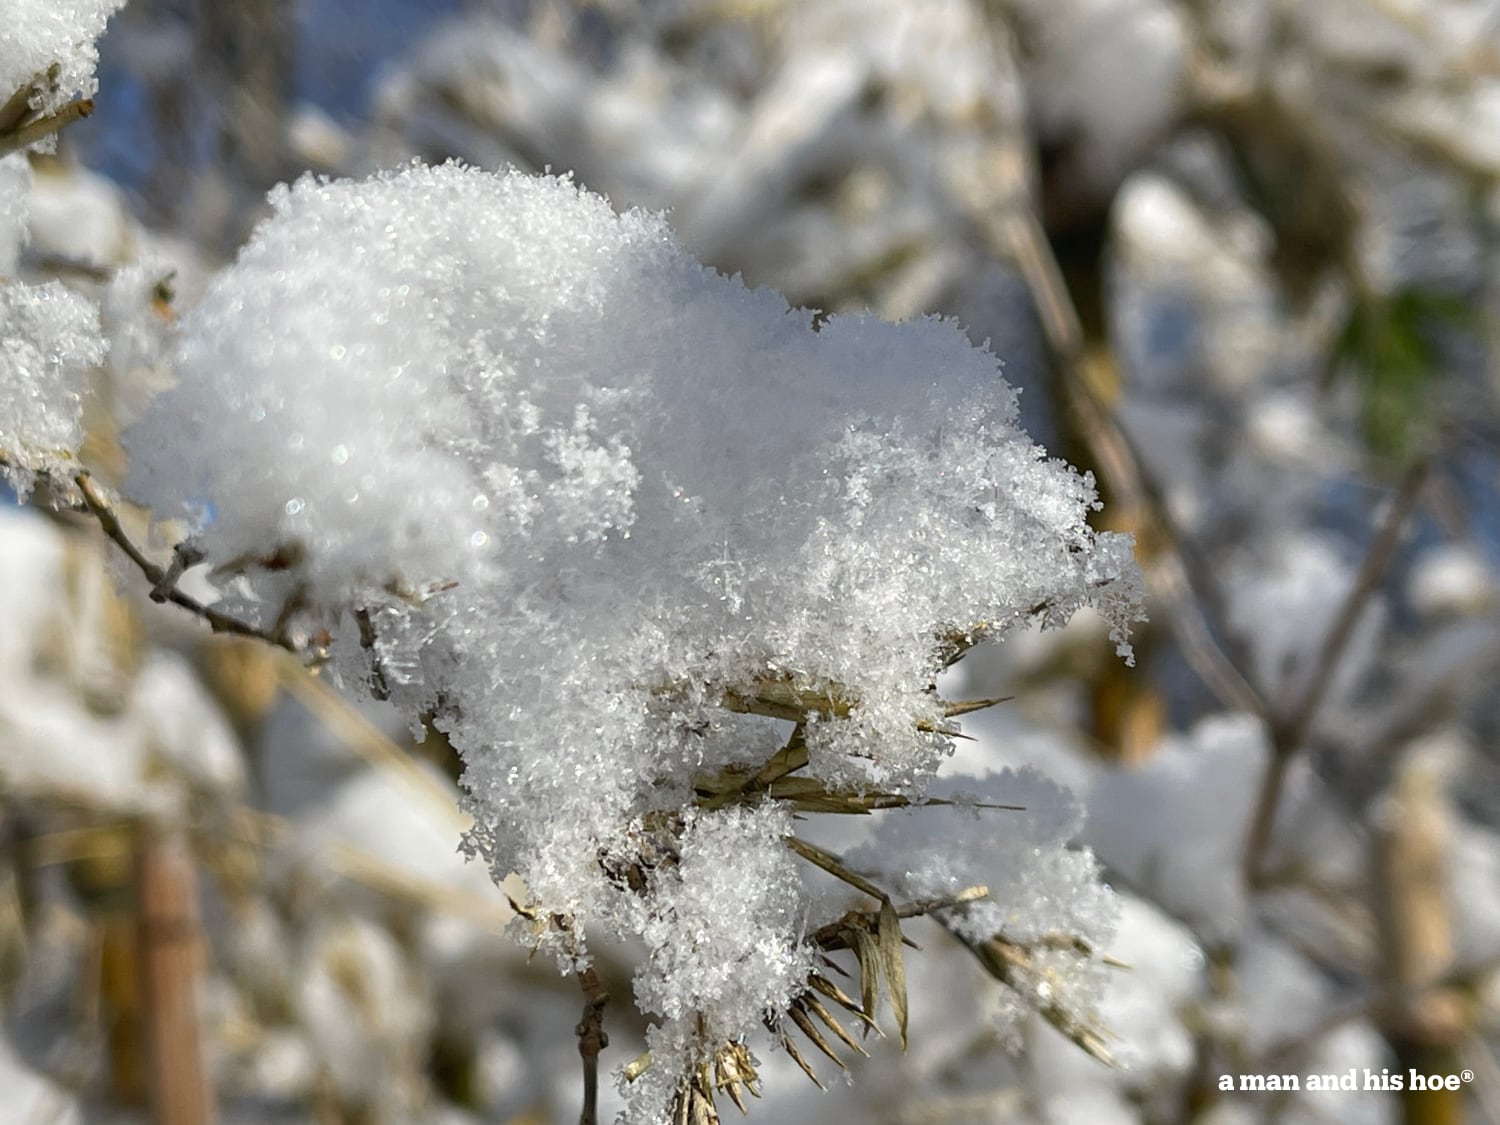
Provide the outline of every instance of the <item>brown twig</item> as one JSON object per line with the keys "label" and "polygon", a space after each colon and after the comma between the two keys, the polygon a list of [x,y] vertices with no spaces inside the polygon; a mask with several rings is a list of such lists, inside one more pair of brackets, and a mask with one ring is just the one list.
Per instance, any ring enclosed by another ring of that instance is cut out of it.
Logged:
{"label": "brown twig", "polygon": [[358,628],[361,647],[369,653],[371,670],[369,686],[371,695],[374,699],[384,701],[390,698],[389,684],[386,676],[384,663],[378,653],[378,636],[368,607],[362,606],[354,611],[353,616]]}
{"label": "brown twig", "polygon": [[0,136],[14,131],[26,117],[32,113],[31,98],[36,92],[39,83],[47,79],[45,73],[18,88],[0,106]]}
{"label": "brown twig", "polygon": [[1430,469],[1430,460],[1423,458],[1407,472],[1364,559],[1339,612],[1320,647],[1312,678],[1298,705],[1283,718],[1270,723],[1271,758],[1259,790],[1246,843],[1244,871],[1248,886],[1260,886],[1265,877],[1264,864],[1291,761],[1302,747],[1354,631],[1384,575],[1407,520],[1415,506]]}
{"label": "brown twig", "polygon": [[1368,603],[1382,580],[1406,523],[1417,503],[1430,470],[1430,459],[1423,458],[1407,471],[1372,543],[1334,624],[1325,638],[1314,667],[1313,677],[1298,707],[1286,724],[1284,738],[1294,746],[1303,740],[1324,698],[1343,653]]}
{"label": "brown twig", "polygon": [[169,577],[170,571],[151,561],[129,537],[110,503],[103,495],[87,472],[81,472],[72,477],[88,511],[96,518],[107,537],[118,546],[151,584],[153,600],[170,602],[204,620],[214,632],[255,638],[299,655],[299,651],[284,631],[278,635],[208,606],[180,590]]}
{"label": "brown twig", "polygon": [[[163,567],[152,561],[129,536],[113,506],[86,469],[69,475],[49,469],[32,469],[32,475],[62,496],[74,487],[80,500],[65,501],[66,506],[93,516],[107,537],[120,549],[151,585],[150,598],[157,603],[170,602],[206,622],[214,632],[254,638],[299,656],[303,655],[283,628],[269,631],[206,605],[179,589],[176,584],[182,573],[202,558],[196,547],[179,543],[170,566]],[[23,466],[13,457],[0,449],[0,469],[17,469]]]}
{"label": "brown twig", "polygon": [[585,999],[581,1018],[575,1030],[578,1037],[583,1070],[583,1104],[580,1116],[580,1125],[597,1125],[598,1063],[600,1052],[609,1045],[608,1035],[603,1027],[603,1011],[608,1001],[608,995],[595,968],[591,965],[577,975]]}

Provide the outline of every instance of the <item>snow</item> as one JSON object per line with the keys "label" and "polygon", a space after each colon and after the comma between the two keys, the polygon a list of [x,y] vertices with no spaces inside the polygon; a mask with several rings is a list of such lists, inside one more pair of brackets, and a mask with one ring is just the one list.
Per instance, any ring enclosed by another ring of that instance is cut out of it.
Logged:
{"label": "snow", "polygon": [[82,440],[82,405],[88,369],[103,361],[105,349],[98,328],[98,314],[93,304],[54,281],[40,286],[0,285],[0,450],[17,464],[4,475],[19,493],[29,492],[33,471],[57,469],[66,473]]}
{"label": "snow", "polygon": [[[1101,775],[1090,795],[1087,839],[1105,863],[1122,874],[1128,885],[1195,927],[1195,932],[1226,938],[1236,933],[1246,920],[1248,903],[1241,870],[1252,807],[1270,753],[1262,725],[1251,715],[1225,715],[1202,721],[1188,736],[1168,739],[1142,768]],[[1177,844],[1183,838],[1195,841],[1187,850]]]}
{"label": "snow", "polygon": [[[814,962],[803,935],[868,898],[801,863],[783,842],[795,830],[906,900],[986,884],[991,896],[939,919],[969,938],[1021,941],[1039,972],[1005,990],[931,920],[910,920],[911,1053],[886,1041],[839,1102],[822,1101],[782,1051],[759,1060],[774,1120],[965,1118],[1106,1122],[1170,1117],[1223,1067],[1337,1072],[1392,1063],[1371,1016],[1309,1034],[1383,988],[1369,915],[1369,834],[1408,800],[1380,799],[1390,767],[1444,751],[1420,792],[1440,826],[1453,968],[1492,963],[1500,925],[1491,732],[1496,644],[1492,460],[1465,415],[1293,767],[1267,850],[1272,887],[1244,887],[1245,831],[1269,756],[1258,720],[1219,714],[1165,632],[1152,638],[1147,711],[1177,731],[1128,772],[1089,743],[1099,657],[1136,602],[1126,543],[1080,530],[1092,491],[1021,436],[995,359],[942,322],[827,321],[697,267],[678,246],[805,300],[902,319],[946,307],[1041,389],[1047,366],[1025,288],[973,225],[1016,199],[956,197],[987,167],[1044,163],[1049,227],[1111,201],[1104,298],[1126,425],[1179,527],[1212,633],[1283,719],[1305,692],[1390,487],[1363,463],[1357,380],[1319,385],[1352,300],[1376,302],[1412,287],[1494,304],[1479,218],[1500,208],[1455,170],[1496,167],[1497,81],[1481,74],[1495,0],[1307,5],[1279,23],[1260,0],[1178,10],[1160,1],[831,0],[756,14],[691,3],[553,6],[531,27],[473,11],[390,68],[374,136],[341,105],[287,106],[289,155],[321,169],[367,169],[416,151],[569,168],[615,201],[669,209],[673,222],[614,209],[560,181],[415,169],[356,184],[303,180],[199,311],[192,261],[133,222],[124,194],[63,161],[0,160],[0,416],[17,483],[78,467],[80,397],[95,382],[87,446],[107,486],[115,428],[135,423],[136,493],[156,505],[153,553],[191,527],[212,557],[188,578],[196,595],[318,647],[334,632],[328,679],[395,699],[361,703],[384,733],[441,727],[468,760],[473,863],[454,850],[456,787],[369,765],[342,724],[285,701],[256,732],[236,706],[236,736],[190,670],[203,623],[154,610],[145,631],[113,596],[96,527],[0,514],[1,788],[22,804],[24,836],[145,811],[181,826],[233,825],[230,853],[200,833],[207,918],[206,1034],[227,1122],[325,1112],[438,1122],[566,1115],[577,1103],[577,982],[546,972],[596,960],[611,989],[609,1065],[637,1054],[648,1023],[657,1066],[604,1101],[651,1122],[708,1047],[775,1019]],[[66,860],[27,867],[21,985],[0,1055],[7,1110],[101,1115],[97,1032],[75,993],[96,953],[87,889]],[[705,809],[694,784],[777,751],[792,725],[735,709],[762,686],[836,697],[805,722],[811,774],[824,784],[1024,804],[797,820],[769,802]],[[160,12],[135,29],[121,66],[150,89],[106,98],[136,123],[93,151],[159,183],[174,132],[148,106],[175,89],[198,154],[229,99],[187,23]],[[23,1],[0,39],[0,63],[70,22],[49,109],[92,89],[92,38],[114,5]],[[1287,286],[1285,250],[1308,247],[1280,202],[1319,203],[1297,171],[1310,154],[1354,207],[1305,304]],[[981,623],[1010,642],[986,646],[936,681],[943,697],[1015,695],[1015,704],[964,721],[964,743],[936,731],[934,637]],[[320,97],[328,59],[301,49],[323,25],[341,57],[385,6],[318,4],[295,35]],[[1275,1102],[1282,1120],[1393,1121],[1395,1101],[1356,1091]],[[1103,1068],[1035,1012],[1054,999],[1108,1036],[1121,1070]],[[1483,348],[1444,322],[1442,392],[1484,383]],[[181,181],[181,223],[242,192],[213,161]],[[455,1047],[483,1070],[460,1112],[440,1066]],[[518,946],[496,941],[507,892],[542,915]],[[1217,1122],[1264,1117],[1264,1097],[1227,1097],[1201,1115]],[[1474,1024],[1492,1034],[1497,991],[1479,981]],[[1132,966],[1118,970],[1056,940],[1078,936]],[[1182,115],[1188,82],[1227,114]],[[59,273],[103,310],[66,290],[18,285]],[[1092,830],[1061,784],[1090,795]]]}
{"label": "snow", "polygon": [[1468,545],[1443,544],[1428,551],[1417,560],[1408,581],[1407,598],[1417,612],[1432,617],[1473,615],[1477,617],[1496,603],[1496,577],[1478,550]]}
{"label": "snow", "polygon": [[125,0],[8,0],[3,24],[0,28],[0,102],[55,64],[60,69],[54,81],[45,85],[36,108],[50,113],[76,96],[89,97],[95,90],[94,72],[98,57],[95,41],[112,14],[122,6]]}
{"label": "snow", "polygon": [[29,202],[30,249],[38,257],[59,259],[84,268],[104,270],[131,258],[132,243],[137,240],[123,192],[107,178],[83,170],[70,168],[63,174],[39,172]]}
{"label": "snow", "polygon": [[61,1086],[26,1065],[6,1039],[0,1037],[0,1088],[5,1091],[4,1109],[8,1120],[18,1122],[48,1122],[54,1125],[80,1125],[85,1120],[78,1098]]}
{"label": "snow", "polygon": [[[1046,456],[1015,427],[1016,403],[993,358],[946,321],[835,317],[814,328],[810,313],[698,265],[657,214],[615,211],[566,179],[419,165],[356,182],[307,179],[272,193],[274,213],[181,325],[177,386],[154,399],[124,439],[132,458],[128,489],[161,517],[183,517],[219,574],[244,573],[247,612],[336,627],[339,674],[387,694],[413,718],[431,709],[464,757],[475,848],[500,878],[516,870],[539,906],[578,923],[548,939],[566,967],[585,955],[589,932],[646,937],[653,954],[636,981],[643,1003],[671,1017],[700,1011],[716,1036],[735,1039],[788,1000],[809,963],[799,945],[785,818],[777,807],[687,814],[699,773],[766,760],[779,743],[765,720],[723,707],[725,692],[754,695],[767,680],[846,701],[807,718],[810,773],[832,783],[920,792],[950,749],[930,693],[942,636],[977,629],[996,636],[1033,615],[1057,624],[1082,605],[1099,607],[1121,647],[1139,595],[1128,539],[1089,530],[1092,482]],[[1044,862],[1011,874],[1065,918],[1067,898],[1100,894],[1086,862],[1048,893],[1037,890],[1061,873]],[[654,873],[641,896],[607,874],[635,866]],[[361,648],[350,611],[368,612],[375,640]],[[661,1049],[695,1038],[668,1020]],[[724,970],[748,957],[757,971],[726,981]]]}
{"label": "snow", "polygon": [[142,657],[134,652],[139,626],[115,591],[113,578],[104,569],[102,544],[67,534],[32,514],[0,510],[0,611],[8,626],[0,638],[0,674],[13,689],[0,696],[0,727],[8,733],[0,748],[0,786],[17,795],[65,794],[84,807],[169,815],[183,810],[191,797],[223,799],[243,792],[246,779],[245,761],[228,723],[182,657],[163,651]]}
{"label": "snow", "polygon": [[[1355,581],[1355,570],[1328,537],[1315,533],[1301,533],[1259,546],[1254,560],[1244,558],[1232,570],[1227,619],[1249,645],[1256,685],[1268,698],[1295,699],[1305,692],[1321,659],[1320,645],[1336,620]],[[1385,617],[1382,599],[1377,598],[1366,608],[1355,627],[1347,649],[1329,686],[1332,697],[1339,698],[1359,682],[1377,654]]]}
{"label": "snow", "polygon": [[[869,869],[894,861],[900,865],[891,882],[911,899],[939,898],[976,886],[988,886],[990,896],[952,912],[954,929],[976,944],[1000,934],[1016,942],[1034,941],[1050,935],[1087,932],[1101,938],[1114,930],[1116,905],[1100,885],[1096,865],[1090,852],[1066,848],[1082,827],[1083,809],[1070,793],[1030,768],[977,778],[946,778],[940,790],[960,803],[965,846],[957,851],[945,834],[932,831],[932,820],[945,814],[929,808],[884,815],[871,845],[851,857]],[[1016,809],[984,809],[975,803],[1020,806]]]}

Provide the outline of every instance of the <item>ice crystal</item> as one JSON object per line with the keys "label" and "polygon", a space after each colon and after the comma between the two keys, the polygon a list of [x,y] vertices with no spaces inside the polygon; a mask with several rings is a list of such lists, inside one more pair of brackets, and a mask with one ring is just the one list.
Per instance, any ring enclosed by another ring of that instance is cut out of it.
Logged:
{"label": "ice crystal", "polygon": [[125,0],[8,0],[4,17],[0,24],[0,102],[41,76],[45,76],[33,98],[34,108],[48,113],[75,96],[90,96],[96,88],[94,71],[99,57],[95,42],[113,13],[121,7]]}
{"label": "ice crystal", "polygon": [[132,491],[161,515],[188,518],[212,564],[242,574],[268,615],[311,615],[334,627],[339,671],[445,728],[465,760],[475,848],[499,875],[520,873],[542,917],[570,920],[539,935],[570,965],[585,957],[590,931],[645,937],[652,952],[636,983],[643,1006],[664,1016],[663,1051],[741,1036],[794,995],[807,967],[784,810],[744,803],[697,809],[695,786],[717,770],[763,763],[781,743],[776,711],[744,704],[767,694],[800,702],[812,777],[854,788],[920,792],[950,748],[931,683],[955,648],[1039,615],[1052,622],[1089,603],[1105,611],[1120,640],[1139,598],[1127,541],[1089,530],[1093,482],[1046,456],[1016,428],[1016,402],[993,357],[940,319],[891,324],[863,315],[825,320],[699,265],[654,213],[620,213],[567,180],[448,167],[411,167],[355,183],[304,179],[273,194],[274,213],[182,324],[177,386],[156,398],[128,435]]}
{"label": "ice crystal", "polygon": [[6,476],[19,493],[29,491],[34,471],[70,468],[82,436],[82,406],[87,370],[103,360],[105,348],[99,332],[97,310],[92,303],[54,282],[39,286],[0,283],[0,451],[7,463]]}

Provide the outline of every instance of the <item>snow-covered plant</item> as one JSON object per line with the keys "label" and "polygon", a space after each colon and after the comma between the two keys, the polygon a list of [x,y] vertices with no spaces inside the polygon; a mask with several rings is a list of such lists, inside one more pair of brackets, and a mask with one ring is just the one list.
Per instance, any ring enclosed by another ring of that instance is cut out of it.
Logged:
{"label": "snow-covered plant", "polygon": [[[964,714],[994,701],[942,699],[937,679],[978,642],[1095,607],[1124,655],[1140,588],[1127,537],[1092,532],[1093,481],[1046,457],[1016,426],[1016,399],[993,358],[948,321],[821,317],[699,265],[655,213],[620,213],[566,179],[417,165],[357,182],[306,179],[272,193],[273,214],[183,320],[166,357],[177,379],[126,433],[129,495],[188,533],[164,568],[129,541],[106,494],[79,461],[86,375],[106,354],[93,304],[59,287],[1,287],[0,461],[20,492],[40,478],[96,517],[166,598],[225,628],[278,642],[449,738],[465,760],[472,852],[526,888],[515,905],[523,938],[581,977],[588,1004],[580,1036],[586,1059],[603,1044],[590,941],[637,938],[645,948],[635,1000],[652,1021],[648,1055],[626,1067],[632,1121],[712,1120],[715,1095],[757,1086],[750,1036],[762,1025],[811,1076],[794,1032],[837,1061],[828,1034],[858,1049],[845,1023],[871,1026],[884,993],[906,1038],[902,919],[930,913],[995,975],[1086,1050],[1104,1054],[1092,1012],[1099,943],[1109,937],[1114,911],[1090,855],[1066,847],[1079,826],[1073,805],[1049,783],[1008,774],[982,796],[930,792]],[[104,3],[56,15],[74,38],[45,32],[0,56],[0,76],[19,90],[0,122],[19,148],[66,122],[58,91],[86,93]],[[819,844],[806,816],[967,804],[954,832],[982,824],[974,845],[935,850],[930,832],[886,822],[851,860]],[[211,607],[176,588],[182,571],[201,562],[225,594]],[[858,1000],[833,981],[837,951],[855,957]]]}
{"label": "snow-covered plant", "polygon": [[0,157],[38,143],[50,144],[57,131],[71,121],[87,114],[92,106],[88,99],[95,87],[94,69],[98,58],[95,42],[111,15],[124,4],[124,0],[15,0],[8,4],[0,34]]}
{"label": "snow-covered plant", "polygon": [[[36,287],[4,281],[14,272],[24,236],[29,172],[22,150],[52,143],[58,129],[90,111],[97,55],[95,40],[110,15],[124,0],[69,0],[41,3],[28,1],[8,6],[0,27],[0,450],[9,451],[33,468],[56,467],[81,441],[81,374],[104,358],[96,308],[56,282]],[[30,472],[13,458],[0,463],[12,485],[24,491],[30,484]]]}
{"label": "snow-covered plant", "polygon": [[[357,182],[302,181],[273,195],[274,213],[183,322],[174,360],[179,380],[126,435],[132,496],[192,529],[177,561],[206,561],[233,592],[213,612],[328,660],[341,677],[446,732],[465,760],[474,852],[525,884],[526,938],[585,975],[593,936],[643,939],[636,1001],[654,1020],[651,1063],[632,1067],[635,1120],[711,1111],[714,1092],[755,1082],[746,1038],[763,1023],[800,1060],[792,1028],[826,1049],[811,1013],[853,1044],[824,999],[867,1022],[882,988],[903,1012],[900,916],[933,912],[1082,1044],[1098,1049],[1089,1014],[1092,953],[1111,916],[1088,859],[1061,856],[1072,827],[1017,826],[1019,867],[992,872],[1006,896],[990,904],[976,865],[925,857],[919,872],[876,837],[855,869],[802,834],[796,815],[920,806],[970,703],[940,699],[935,680],[976,642],[1092,604],[1108,619],[1121,648],[1139,596],[1128,540],[1089,530],[1092,482],[1044,456],[1015,426],[1015,399],[992,356],[937,319],[894,325],[859,316],[824,320],[698,265],[656,214],[619,213],[566,180],[419,166]],[[16,369],[11,385],[67,411],[49,366]],[[828,953],[852,948],[862,971],[858,1002],[825,976]],[[861,908],[803,876],[798,857],[867,895]],[[162,597],[177,570],[150,569]],[[96,486],[81,476],[87,504],[104,511]],[[1059,948],[1051,924],[1077,925]],[[1027,939],[1051,951],[1028,960]]]}
{"label": "snow-covered plant", "polygon": [[[948,323],[813,317],[704,268],[680,249],[660,216],[617,213],[566,180],[422,166],[358,183],[305,181],[275,194],[275,213],[182,325],[179,380],[128,435],[132,492],[157,512],[192,522],[191,552],[241,580],[238,614],[294,641],[326,630],[336,671],[444,730],[465,758],[475,852],[525,882],[532,940],[582,970],[591,934],[644,938],[649,955],[636,980],[637,1002],[660,1022],[650,1037],[654,1062],[634,1094],[643,1121],[712,1091],[704,1066],[749,1077],[740,1044],[762,1022],[808,1029],[820,995],[847,1000],[824,974],[820,954],[853,946],[870,990],[879,965],[899,993],[899,909],[888,893],[793,831],[793,815],[919,805],[968,704],[940,700],[935,678],[973,644],[1029,619],[1061,620],[1088,603],[1107,615],[1121,644],[1138,596],[1127,541],[1088,529],[1092,483],[1044,455],[1015,428],[1015,401],[991,358]],[[798,854],[876,897],[864,914],[802,886]],[[923,907],[993,919],[991,926],[957,926],[974,945],[1003,935],[1002,917],[939,898]],[[864,872],[901,871],[900,853],[871,856]],[[1058,1007],[1086,1024],[1087,996],[1067,1001]],[[953,869],[949,893],[972,886]]]}

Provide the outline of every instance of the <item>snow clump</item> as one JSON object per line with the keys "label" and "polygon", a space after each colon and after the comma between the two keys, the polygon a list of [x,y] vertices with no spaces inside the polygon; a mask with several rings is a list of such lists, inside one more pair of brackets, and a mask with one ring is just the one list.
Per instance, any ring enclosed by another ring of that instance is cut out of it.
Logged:
{"label": "snow clump", "polygon": [[1128,538],[1092,532],[1084,518],[1096,501],[1092,480],[1047,457],[1016,426],[1017,403],[993,356],[937,318],[892,325],[864,315],[822,319],[698,264],[657,214],[616,211],[567,179],[420,165],[354,182],[307,178],[272,193],[273,214],[182,323],[175,387],[154,399],[127,437],[133,494],[162,517],[183,517],[220,575],[237,574],[243,609],[311,636],[330,630],[336,670],[446,731],[466,762],[473,847],[500,877],[518,872],[534,901],[538,940],[573,968],[586,960],[589,934],[646,938],[651,952],[635,983],[641,1006],[664,1020],[656,1045],[672,1056],[745,1035],[804,991],[809,959],[787,808],[777,800],[706,801],[705,788],[735,768],[758,770],[787,740],[786,718],[801,722],[810,776],[833,788],[919,795],[952,747],[933,681],[964,645],[1035,619],[1052,624],[1091,604],[1106,616],[1123,651],[1140,592]]}
{"label": "snow clump", "polygon": [[73,98],[91,96],[96,88],[95,69],[99,58],[96,43],[111,15],[124,5],[125,0],[7,0],[5,15],[0,25],[0,103],[56,66],[56,72],[40,84],[32,103],[33,110],[51,113]]}

